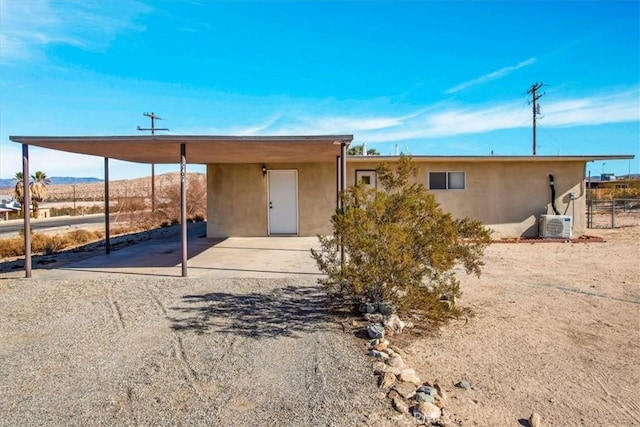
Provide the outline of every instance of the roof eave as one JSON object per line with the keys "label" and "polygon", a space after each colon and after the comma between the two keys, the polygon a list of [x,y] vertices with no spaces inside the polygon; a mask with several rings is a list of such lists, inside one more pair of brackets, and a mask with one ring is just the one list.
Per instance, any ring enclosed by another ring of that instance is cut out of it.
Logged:
{"label": "roof eave", "polygon": [[[615,155],[574,155],[552,156],[495,156],[464,156],[436,155],[410,155],[411,159],[416,162],[519,162],[542,162],[555,161],[553,162],[563,161],[567,162],[574,161],[580,161],[584,162],[604,160],[630,160],[635,158],[635,155],[627,154],[617,154]],[[358,155],[347,157],[347,162],[394,161],[399,160],[401,156],[383,156],[375,155],[371,156]]]}

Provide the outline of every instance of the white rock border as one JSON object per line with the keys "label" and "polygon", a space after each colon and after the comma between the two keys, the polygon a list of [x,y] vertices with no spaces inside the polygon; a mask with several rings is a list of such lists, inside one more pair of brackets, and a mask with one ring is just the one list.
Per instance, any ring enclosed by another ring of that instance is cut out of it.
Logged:
{"label": "white rock border", "polygon": [[[401,333],[407,328],[413,327],[412,322],[405,322],[395,313],[395,309],[390,303],[383,303],[377,304],[369,303],[364,305],[362,309],[364,320],[368,322],[367,331],[370,340],[367,346],[367,354],[375,359],[372,365],[379,389],[384,391],[392,407],[399,413],[410,417],[420,423],[444,426],[453,425],[450,414],[446,407],[447,396],[437,382],[422,381],[413,368],[406,366],[405,362],[400,354],[401,349],[392,345],[386,337]],[[419,391],[423,396],[425,391],[429,391],[429,398],[417,395]],[[384,326],[384,331],[381,335],[379,326]],[[378,311],[381,305],[383,310]]]}

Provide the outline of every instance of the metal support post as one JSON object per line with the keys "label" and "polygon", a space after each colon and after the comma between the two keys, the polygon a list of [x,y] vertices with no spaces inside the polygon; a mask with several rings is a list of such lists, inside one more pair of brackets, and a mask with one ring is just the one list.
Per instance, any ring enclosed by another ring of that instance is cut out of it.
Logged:
{"label": "metal support post", "polygon": [[25,278],[32,278],[31,242],[30,204],[29,171],[29,155],[28,144],[22,144],[23,166],[23,201],[22,201],[24,221],[24,242],[25,262],[24,266],[25,270]]}
{"label": "metal support post", "polygon": [[186,194],[186,144],[182,143],[180,147],[181,152],[180,157],[180,183],[181,223],[182,255],[182,277],[187,277],[187,260],[188,256],[187,249],[187,217]]}
{"label": "metal support post", "polygon": [[611,229],[614,229],[615,227],[615,199],[612,198],[612,202],[611,221]]}
{"label": "metal support post", "polygon": [[104,207],[105,215],[105,250],[106,254],[110,254],[110,209],[109,186],[109,158],[105,157],[104,160],[104,195],[105,203]]}
{"label": "metal support post", "polygon": [[[341,159],[340,178],[340,188],[342,194],[345,191],[346,187],[346,154],[347,156],[346,148],[346,144],[343,140],[341,143],[341,156],[340,161]],[[340,241],[340,249],[341,269],[343,269],[344,264],[345,260],[345,256],[344,245]],[[344,206],[341,202],[341,207],[344,211]]]}

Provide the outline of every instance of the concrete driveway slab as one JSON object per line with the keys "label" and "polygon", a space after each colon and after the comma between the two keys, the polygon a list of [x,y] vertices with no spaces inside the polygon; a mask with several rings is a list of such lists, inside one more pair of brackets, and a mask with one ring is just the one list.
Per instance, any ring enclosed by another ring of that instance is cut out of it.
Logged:
{"label": "concrete driveway slab", "polygon": [[[311,247],[318,247],[318,240],[314,237],[263,237],[215,239],[205,238],[205,224],[195,224],[189,228],[188,241],[188,276],[198,278],[243,278],[318,277],[320,274],[310,252]],[[181,277],[181,247],[180,234],[169,233],[161,237],[133,244],[106,254],[101,254],[57,268],[35,271],[35,275],[45,275],[50,278],[83,278],[106,274],[111,275],[143,275],[177,277]]]}

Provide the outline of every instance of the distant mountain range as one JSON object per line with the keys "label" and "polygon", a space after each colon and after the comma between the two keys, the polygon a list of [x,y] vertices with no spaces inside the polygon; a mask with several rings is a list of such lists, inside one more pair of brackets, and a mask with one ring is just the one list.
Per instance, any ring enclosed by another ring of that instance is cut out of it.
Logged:
{"label": "distant mountain range", "polygon": [[[90,177],[50,177],[50,185],[65,185],[82,184],[103,182],[103,180],[98,178]],[[0,188],[13,188],[15,185],[15,179],[0,179]]]}

